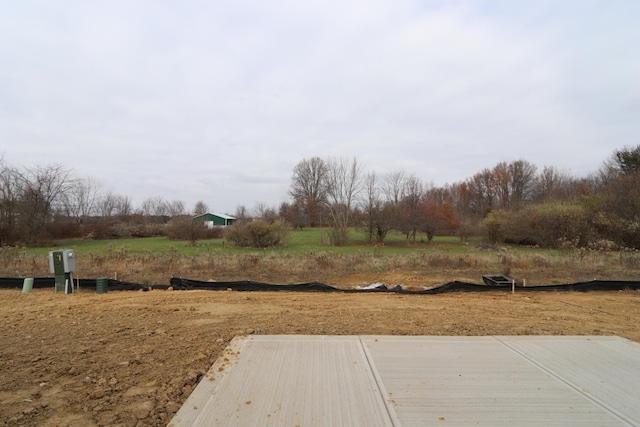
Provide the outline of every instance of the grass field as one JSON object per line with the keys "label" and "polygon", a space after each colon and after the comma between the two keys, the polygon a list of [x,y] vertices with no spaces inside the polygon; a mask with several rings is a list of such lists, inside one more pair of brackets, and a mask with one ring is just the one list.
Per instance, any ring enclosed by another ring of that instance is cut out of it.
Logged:
{"label": "grass field", "polygon": [[552,250],[526,247],[506,246],[496,250],[477,250],[478,237],[465,244],[455,237],[437,237],[430,243],[417,239],[416,243],[408,244],[402,234],[390,234],[383,247],[367,243],[364,233],[356,230],[351,231],[351,245],[344,247],[327,246],[328,237],[326,229],[305,229],[291,232],[285,246],[265,249],[239,248],[222,239],[202,240],[193,245],[184,241],[173,241],[163,237],[110,240],[70,240],[57,242],[55,246],[36,248],[3,248],[0,252],[0,277],[40,277],[49,275],[47,255],[50,250],[68,248],[76,250],[78,271],[77,276],[85,278],[107,277],[145,284],[166,284],[172,276],[201,280],[231,281],[240,280],[252,280],[273,283],[300,283],[316,281],[346,287],[380,282],[416,286],[444,283],[453,280],[480,282],[482,274],[502,274],[531,284],[571,283],[595,279],[636,280],[640,278],[640,252],[613,252],[576,250]]}
{"label": "grass field", "polygon": [[[365,235],[361,230],[350,229],[350,244],[344,247],[330,246],[328,242],[328,229],[319,228],[290,231],[286,245],[279,247],[262,249],[248,248],[240,248],[223,239],[200,240],[193,245],[186,241],[176,241],[161,237],[96,240],[61,240],[50,246],[26,249],[26,253],[36,255],[47,255],[49,251],[64,248],[73,249],[77,252],[96,254],[105,254],[112,251],[123,250],[132,253],[141,253],[147,251],[155,253],[168,252],[174,252],[183,255],[188,255],[215,252],[219,253],[238,254],[259,252],[292,255],[314,253],[321,251],[343,254],[358,253],[358,252],[371,253],[383,251],[387,255],[401,255],[417,252],[444,252],[452,254],[462,254],[468,251],[470,245],[474,245],[480,242],[480,238],[472,238],[468,244],[463,244],[456,236],[436,236],[431,243],[427,243],[426,238],[417,238],[415,243],[407,242],[405,236],[399,233],[389,233],[383,247],[368,242]],[[523,248],[518,251],[527,251],[531,249]]]}

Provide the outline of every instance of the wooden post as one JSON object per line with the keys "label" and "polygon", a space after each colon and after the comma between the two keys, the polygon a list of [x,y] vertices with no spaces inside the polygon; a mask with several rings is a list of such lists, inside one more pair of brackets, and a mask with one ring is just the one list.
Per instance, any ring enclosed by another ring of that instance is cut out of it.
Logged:
{"label": "wooden post", "polygon": [[516,293],[515,292],[515,281],[516,280],[512,279],[512,294]]}

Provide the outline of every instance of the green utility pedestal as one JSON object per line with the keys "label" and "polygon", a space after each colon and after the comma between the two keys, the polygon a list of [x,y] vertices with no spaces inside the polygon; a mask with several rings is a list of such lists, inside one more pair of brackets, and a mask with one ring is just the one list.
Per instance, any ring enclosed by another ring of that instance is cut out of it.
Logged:
{"label": "green utility pedestal", "polygon": [[53,263],[55,278],[55,292],[65,292],[65,285],[66,273],[64,272],[63,255],[63,251],[53,251]]}

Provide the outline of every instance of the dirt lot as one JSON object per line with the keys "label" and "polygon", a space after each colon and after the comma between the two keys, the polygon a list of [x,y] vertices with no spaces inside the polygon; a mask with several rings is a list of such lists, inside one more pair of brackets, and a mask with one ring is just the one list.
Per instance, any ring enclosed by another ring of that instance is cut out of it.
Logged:
{"label": "dirt lot", "polygon": [[0,421],[6,425],[83,426],[165,426],[203,375],[234,336],[250,334],[341,334],[442,335],[519,335],[523,334],[616,335],[640,342],[640,292],[546,293],[463,293],[432,295],[290,293],[280,292],[248,293],[224,291],[189,291],[111,292],[103,295],[84,290],[74,295],[55,294],[52,290],[35,290],[27,295],[15,290],[0,290]]}

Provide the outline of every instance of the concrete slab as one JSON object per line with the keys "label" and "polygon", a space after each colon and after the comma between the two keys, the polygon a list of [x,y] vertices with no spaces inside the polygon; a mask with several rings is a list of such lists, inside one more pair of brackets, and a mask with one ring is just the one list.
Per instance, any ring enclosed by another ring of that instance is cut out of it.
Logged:
{"label": "concrete slab", "polygon": [[562,337],[556,336],[470,337],[342,336],[251,336],[235,339],[209,371],[171,422],[169,426],[319,426],[380,426],[469,425],[536,425],[583,425],[587,426],[640,425],[640,345],[618,337]]}
{"label": "concrete slab", "polygon": [[183,426],[253,426],[266,425],[281,426],[310,425],[389,426],[393,425],[369,365],[363,348],[357,337],[254,336],[232,342],[230,350],[222,358],[222,363],[217,362],[187,400],[170,425]]}

